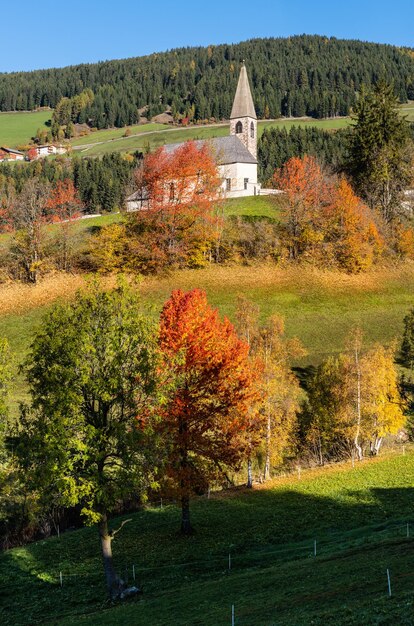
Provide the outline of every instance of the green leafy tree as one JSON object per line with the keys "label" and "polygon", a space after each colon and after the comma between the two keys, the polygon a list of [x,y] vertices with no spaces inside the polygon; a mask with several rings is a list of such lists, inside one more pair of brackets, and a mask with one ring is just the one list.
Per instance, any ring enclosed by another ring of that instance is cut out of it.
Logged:
{"label": "green leafy tree", "polygon": [[125,586],[115,571],[112,560],[112,541],[118,530],[109,530],[108,519],[126,498],[136,499],[145,494],[145,490],[152,480],[153,466],[149,451],[149,409],[155,386],[155,328],[145,315],[139,314],[137,298],[124,284],[108,293],[95,284],[86,291],[79,293],[73,303],[56,306],[44,319],[34,338],[26,365],[26,373],[32,397],[31,407],[24,409],[21,418],[21,431],[18,449],[19,463],[31,489],[39,493],[39,499],[45,506],[80,507],[82,515],[88,524],[98,524],[108,593],[112,599],[120,596]]}
{"label": "green leafy tree", "polygon": [[412,147],[409,123],[400,114],[397,108],[398,102],[393,92],[393,87],[380,80],[372,91],[362,92],[354,111],[355,124],[351,138],[349,167],[357,192],[371,207],[380,209],[386,223],[390,224],[399,213],[404,191],[409,184],[412,176]]}

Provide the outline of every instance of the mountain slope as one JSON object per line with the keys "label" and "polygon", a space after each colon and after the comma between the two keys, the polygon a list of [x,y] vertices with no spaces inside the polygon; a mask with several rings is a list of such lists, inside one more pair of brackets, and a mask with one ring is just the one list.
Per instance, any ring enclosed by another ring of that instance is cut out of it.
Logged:
{"label": "mountain slope", "polygon": [[183,48],[143,57],[35,71],[0,75],[0,110],[30,110],[38,106],[55,106],[62,97],[72,97],[88,87],[94,91],[95,100],[89,108],[82,111],[80,121],[90,120],[92,125],[101,128],[131,124],[138,120],[138,108],[149,105],[148,115],[152,115],[171,105],[173,112],[199,119],[228,118],[241,62],[245,59],[251,80],[258,117],[275,117],[283,115],[323,117],[348,114],[361,85],[371,85],[381,77],[394,83],[396,92],[402,101],[414,98],[414,58],[410,51],[387,45],[303,35],[283,39],[256,39],[233,45]]}

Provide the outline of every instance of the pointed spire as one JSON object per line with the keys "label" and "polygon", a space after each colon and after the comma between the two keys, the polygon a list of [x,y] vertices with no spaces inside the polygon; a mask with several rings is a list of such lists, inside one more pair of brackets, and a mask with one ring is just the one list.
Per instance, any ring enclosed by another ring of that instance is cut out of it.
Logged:
{"label": "pointed spire", "polygon": [[243,60],[243,63],[240,73],[236,92],[231,113],[230,119],[246,117],[250,117],[254,119],[257,119],[253,101],[250,89],[249,82],[245,65]]}

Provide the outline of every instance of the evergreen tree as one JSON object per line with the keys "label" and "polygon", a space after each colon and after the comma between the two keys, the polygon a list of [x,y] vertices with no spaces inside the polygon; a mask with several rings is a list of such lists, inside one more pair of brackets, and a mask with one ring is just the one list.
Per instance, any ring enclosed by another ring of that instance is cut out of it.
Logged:
{"label": "evergreen tree", "polygon": [[391,223],[400,211],[403,194],[411,179],[412,173],[410,131],[409,125],[405,118],[401,117],[397,109],[398,102],[391,86],[382,81],[375,86],[374,91],[362,92],[355,109],[355,123],[351,139],[348,169],[352,176],[357,193],[373,208],[379,208],[387,224]]}

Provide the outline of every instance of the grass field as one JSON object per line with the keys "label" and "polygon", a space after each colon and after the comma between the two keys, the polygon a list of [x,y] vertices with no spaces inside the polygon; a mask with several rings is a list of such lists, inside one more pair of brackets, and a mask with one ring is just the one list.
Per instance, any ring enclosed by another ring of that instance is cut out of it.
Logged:
{"label": "grass field", "polygon": [[47,128],[45,123],[51,119],[52,111],[35,111],[33,112],[22,112],[0,113],[0,146],[15,147],[21,144],[28,144],[32,136],[34,136],[39,128]]}
{"label": "grass field", "polygon": [[[228,123],[223,125],[197,126],[186,128],[166,128],[146,133],[147,126],[140,126],[140,135],[118,139],[125,132],[120,130],[100,131],[94,133],[86,138],[82,138],[83,144],[96,144],[82,149],[81,154],[92,156],[99,156],[108,152],[125,152],[137,150],[142,150],[147,147],[156,148],[166,144],[184,141],[191,139],[206,139],[229,135]],[[321,120],[307,119],[293,119],[269,121],[259,121],[258,126],[259,137],[265,128],[275,127],[288,129],[293,126],[314,127],[329,129],[345,128],[349,123],[349,118],[341,118]]]}
{"label": "grass field", "polygon": [[[300,367],[315,365],[328,356],[343,350],[347,335],[356,325],[363,329],[367,347],[376,342],[386,343],[401,339],[403,318],[414,305],[414,265],[391,269],[377,269],[363,275],[349,276],[341,273],[317,270],[310,267],[280,267],[272,265],[254,265],[249,267],[215,267],[177,272],[163,278],[145,278],[141,287],[143,302],[153,305],[156,314],[173,289],[180,288],[186,290],[197,287],[205,289],[211,302],[219,311],[233,319],[238,294],[243,294],[261,307],[262,320],[275,313],[285,317],[287,337],[298,336],[308,351],[308,356],[295,363]],[[33,331],[52,302],[60,298],[69,299],[85,281],[79,276],[57,276],[43,280],[38,287],[14,286],[0,288],[0,336],[7,336],[18,361],[22,359],[30,342]],[[16,415],[18,402],[25,396],[25,387],[20,377],[16,377],[12,397],[12,412]]]}
{"label": "grass field", "polygon": [[[114,543],[115,561],[119,571],[132,582],[134,564],[136,581],[143,591],[141,598],[114,607],[104,602],[105,594],[96,528],[79,530],[9,551],[0,557],[0,594],[9,600],[0,606],[0,620],[7,626],[34,624],[68,624],[151,626],[183,625],[223,626],[231,624],[231,604],[235,605],[236,626],[299,626],[311,624],[316,626],[413,624],[414,566],[412,558],[413,540],[406,534],[414,531],[413,498],[414,452],[404,454],[395,452],[379,459],[365,461],[353,467],[349,464],[328,468],[303,471],[300,481],[296,476],[282,477],[252,491],[238,489],[195,500],[191,509],[196,533],[188,539],[178,535],[179,511],[175,505],[155,505],[133,515]],[[393,597],[388,597],[386,569],[390,570]],[[62,575],[63,587],[59,582],[59,571]]]}
{"label": "grass field", "polygon": [[[114,129],[108,129],[94,132],[82,137],[72,139],[70,143],[73,146],[81,146],[102,141],[103,142],[123,138],[125,134],[125,128],[116,128]],[[146,133],[169,128],[168,124],[151,123],[143,125],[135,125],[128,127],[132,135],[137,135],[142,133]]]}
{"label": "grass field", "polygon": [[[204,269],[178,271],[162,277],[145,277],[141,285],[142,300],[153,307],[156,315],[174,288],[187,290],[197,287],[205,289],[211,302],[219,311],[233,319],[238,294],[243,294],[260,306],[263,321],[273,313],[285,317],[286,335],[299,337],[309,354],[295,365],[305,368],[317,364],[323,359],[342,350],[348,334],[356,326],[363,328],[367,346],[380,342],[400,341],[404,316],[414,304],[414,263],[385,268],[378,267],[359,275],[350,275],[336,271],[319,270],[311,266],[280,266],[273,264],[260,264],[225,266],[211,266]],[[0,286],[0,336],[7,336],[18,363],[25,356],[33,331],[54,300],[72,298],[76,290],[86,283],[83,276],[57,274],[44,279],[36,286],[11,284]],[[265,216],[278,219],[278,197],[259,196],[227,201],[224,206],[226,215]],[[75,226],[75,247],[83,248],[96,228],[120,220],[122,215],[116,214],[78,221]],[[19,401],[25,397],[26,390],[22,378],[16,374],[11,402],[12,414],[17,415]],[[0,235],[0,250],[10,244],[10,235]]]}
{"label": "grass field", "polygon": [[[92,155],[101,155],[105,153],[115,151],[119,152],[141,150],[147,146],[157,147],[166,143],[172,143],[197,138],[204,139],[228,134],[228,124],[214,126],[173,129],[164,124],[150,123],[146,125],[130,126],[132,136],[128,138],[123,138],[126,129],[107,129],[93,133],[87,136],[72,140],[71,144],[75,147],[85,146],[85,154]],[[31,112],[14,112],[0,113],[0,145],[15,147],[20,144],[27,144],[35,134],[38,128],[46,127],[45,123],[51,119],[52,111],[33,111]],[[320,120],[298,118],[300,119],[283,119],[272,121],[259,121],[258,126],[260,135],[266,127],[279,127],[290,128],[294,125],[311,126],[328,129],[336,129],[346,127],[350,122],[350,118],[339,118]],[[401,106],[401,110],[410,121],[414,121],[414,103],[411,102]],[[98,144],[89,148],[88,144]]]}

